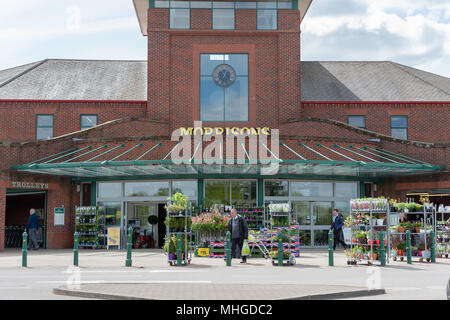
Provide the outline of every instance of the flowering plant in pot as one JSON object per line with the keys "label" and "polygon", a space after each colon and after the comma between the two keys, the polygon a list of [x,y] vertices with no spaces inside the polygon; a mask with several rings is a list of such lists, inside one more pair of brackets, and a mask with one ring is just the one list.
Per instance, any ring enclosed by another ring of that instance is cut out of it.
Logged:
{"label": "flowering plant in pot", "polygon": [[357,249],[356,251],[354,247],[352,250],[345,250],[345,254],[347,258],[347,264],[350,265],[356,265],[357,260],[358,258],[358,254]]}
{"label": "flowering plant in pot", "polygon": [[177,192],[177,193],[167,199],[168,201],[169,199],[170,203],[168,206],[165,206],[166,210],[170,213],[184,213],[187,207],[188,199],[188,197],[179,192]]}
{"label": "flowering plant in pot", "polygon": [[421,230],[424,226],[423,222],[416,222],[414,225],[415,233],[420,233],[420,228]]}
{"label": "flowering plant in pot", "polygon": [[398,244],[397,248],[398,252],[398,256],[404,256],[402,255],[406,254],[406,242],[402,242]]}

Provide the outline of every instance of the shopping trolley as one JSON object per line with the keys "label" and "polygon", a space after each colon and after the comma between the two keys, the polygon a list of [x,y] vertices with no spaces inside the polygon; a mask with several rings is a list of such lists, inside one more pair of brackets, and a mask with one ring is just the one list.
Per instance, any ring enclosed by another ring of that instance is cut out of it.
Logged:
{"label": "shopping trolley", "polygon": [[265,247],[264,240],[268,237],[263,233],[265,232],[258,232],[258,233],[253,230],[252,229],[249,233],[249,239],[250,243],[257,247],[260,250],[264,257],[266,259],[270,258],[270,252],[266,246]]}

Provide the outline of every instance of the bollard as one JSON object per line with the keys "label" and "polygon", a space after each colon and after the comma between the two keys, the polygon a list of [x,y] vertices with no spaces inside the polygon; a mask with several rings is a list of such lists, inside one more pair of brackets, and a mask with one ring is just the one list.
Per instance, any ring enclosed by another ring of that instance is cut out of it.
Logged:
{"label": "bollard", "polygon": [[128,231],[127,249],[127,256],[126,263],[126,267],[131,267],[132,265],[132,238],[133,228],[129,226]]}
{"label": "bollard", "polygon": [[386,264],[386,256],[385,252],[384,237],[384,231],[380,231],[379,239],[380,243],[380,258],[381,266],[385,266]]}
{"label": "bollard", "polygon": [[278,266],[283,266],[283,245],[281,231],[278,235]]}
{"label": "bollard", "polygon": [[329,266],[333,266],[334,265],[333,248],[333,231],[330,230],[328,234],[328,244],[329,262]]}
{"label": "bollard", "polygon": [[182,245],[181,236],[181,232],[178,232],[177,235],[177,266],[181,266],[182,264]]}
{"label": "bollard", "polygon": [[231,233],[228,231],[227,230],[226,237],[226,266],[231,266]]}
{"label": "bollard", "polygon": [[412,260],[411,243],[411,237],[410,232],[408,229],[406,232],[406,244],[407,258],[407,262],[408,264],[412,264]]}
{"label": "bollard", "polygon": [[24,232],[23,235],[22,252],[22,267],[27,267],[27,244],[28,236],[26,232]]}
{"label": "bollard", "polygon": [[74,237],[74,257],[73,262],[74,266],[78,267],[78,255],[79,251],[78,246],[78,232],[75,232]]}
{"label": "bollard", "polygon": [[[435,234],[433,230],[430,232],[431,244],[430,248],[431,254],[431,262],[436,262],[435,247]],[[426,242],[426,237],[425,240]]]}

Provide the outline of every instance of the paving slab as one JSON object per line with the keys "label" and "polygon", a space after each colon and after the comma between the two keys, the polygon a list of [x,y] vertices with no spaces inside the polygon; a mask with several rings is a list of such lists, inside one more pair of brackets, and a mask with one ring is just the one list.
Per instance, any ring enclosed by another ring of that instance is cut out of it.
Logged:
{"label": "paving slab", "polygon": [[367,288],[351,286],[319,285],[253,284],[235,284],[167,283],[135,284],[125,283],[104,283],[100,284],[84,284],[75,289],[66,286],[53,289],[54,294],[97,299],[128,300],[308,300],[337,299],[378,295],[386,293],[384,289],[367,290]]}

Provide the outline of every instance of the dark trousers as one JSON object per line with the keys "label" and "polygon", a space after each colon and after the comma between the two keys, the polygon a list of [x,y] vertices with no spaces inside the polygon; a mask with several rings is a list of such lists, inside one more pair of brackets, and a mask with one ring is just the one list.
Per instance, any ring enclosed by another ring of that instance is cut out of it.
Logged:
{"label": "dark trousers", "polygon": [[336,248],[337,243],[340,243],[345,248],[347,247],[343,239],[343,233],[342,229],[333,229],[334,234],[333,249],[334,251]]}
{"label": "dark trousers", "polygon": [[[231,257],[234,258],[241,258],[241,254],[244,240],[241,238],[231,239]],[[246,257],[242,257],[242,261],[246,261]]]}
{"label": "dark trousers", "polygon": [[38,233],[38,229],[29,229],[28,232],[29,238],[28,245],[28,249],[32,248],[31,247],[32,245],[33,249],[39,249],[39,246],[37,241]]}

